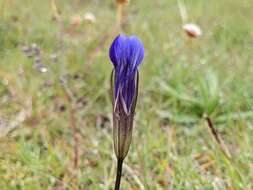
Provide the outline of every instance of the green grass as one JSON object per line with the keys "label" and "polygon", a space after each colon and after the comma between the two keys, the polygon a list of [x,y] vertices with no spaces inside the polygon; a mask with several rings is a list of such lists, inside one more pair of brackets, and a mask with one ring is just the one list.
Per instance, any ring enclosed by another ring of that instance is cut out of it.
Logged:
{"label": "green grass", "polygon": [[[252,0],[215,0],[211,1],[195,0],[185,1],[190,21],[198,23],[203,30],[203,36],[195,40],[188,40],[181,28],[182,23],[176,0],[131,0],[125,11],[126,15],[124,29],[127,34],[137,34],[142,40],[145,47],[145,59],[140,68],[140,83],[133,138],[122,181],[122,189],[136,189],[161,190],[165,189],[186,190],[251,190],[253,186],[253,113],[252,109],[253,101],[253,24]],[[22,190],[59,189],[63,186],[67,189],[89,189],[93,190],[112,189],[114,183],[116,164],[113,151],[111,119],[111,104],[109,94],[109,83],[112,66],[108,58],[108,48],[115,35],[115,4],[113,0],[59,1],[57,5],[61,12],[62,24],[53,20],[53,12],[49,1],[27,0],[0,0],[0,118],[5,118],[7,125],[17,117],[21,110],[26,113],[25,121],[18,124],[17,128],[0,139],[0,190],[18,189]],[[34,68],[34,58],[29,58],[21,51],[22,45],[30,45],[35,42],[40,49],[42,62],[49,68],[48,73],[41,73]],[[210,116],[232,156],[230,160],[226,158],[212,137],[203,116]],[[73,15],[81,15],[90,10],[97,18],[95,24],[82,23],[70,33],[70,20]],[[78,130],[79,148],[79,160],[78,167],[74,172],[72,165],[74,143],[71,128],[71,115],[74,116]],[[74,112],[70,114],[71,105],[66,97],[65,91],[59,80],[60,76],[65,76],[66,86],[72,93],[77,104]],[[57,53],[58,59],[55,64],[50,58],[51,53]]]}

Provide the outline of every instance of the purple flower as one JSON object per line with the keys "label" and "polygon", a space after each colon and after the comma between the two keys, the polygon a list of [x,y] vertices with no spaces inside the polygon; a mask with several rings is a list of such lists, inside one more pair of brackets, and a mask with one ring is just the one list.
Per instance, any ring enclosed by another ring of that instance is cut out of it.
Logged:
{"label": "purple flower", "polygon": [[138,91],[138,80],[139,76],[138,71],[138,66],[143,59],[144,55],[144,48],[140,40],[135,36],[120,35],[116,37],[111,46],[109,52],[110,59],[114,66],[114,69],[111,76],[111,91],[113,107],[113,133],[114,147],[116,155],[118,159],[122,160],[126,157],[131,143],[133,124],[135,107],[137,99]]}
{"label": "purple flower", "polygon": [[130,110],[131,106],[134,102],[134,98],[136,91],[136,81],[137,69],[138,65],[142,62],[144,55],[144,49],[143,45],[139,39],[135,36],[129,36],[121,34],[116,37],[111,46],[109,51],[109,55],[112,62],[114,66],[114,76],[113,93],[113,97],[116,105],[117,105],[121,95],[123,99],[123,106],[126,113],[130,114]]}

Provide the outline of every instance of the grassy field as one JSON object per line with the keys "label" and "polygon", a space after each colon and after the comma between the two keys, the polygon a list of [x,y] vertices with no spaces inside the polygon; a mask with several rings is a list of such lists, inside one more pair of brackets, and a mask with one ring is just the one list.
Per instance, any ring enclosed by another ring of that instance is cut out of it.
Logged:
{"label": "grassy field", "polygon": [[[253,7],[252,0],[214,0],[210,1],[198,0],[185,0],[189,21],[199,23],[204,33],[199,39],[188,39],[182,30],[182,21],[176,0],[132,0],[125,8],[123,29],[125,33],[138,35],[145,45],[145,58],[140,68],[140,83],[133,138],[130,150],[126,160],[121,190],[253,190],[253,184],[253,64]],[[117,34],[115,27],[116,8],[114,0],[58,0],[55,8],[49,0],[0,0],[0,159],[0,190],[43,190],[48,189],[61,190],[66,189],[111,190],[114,183],[116,166],[112,138],[111,113],[112,109],[109,94],[110,75],[112,68],[108,56],[108,47]],[[216,142],[205,120],[206,116],[210,117],[223,142],[221,145]],[[92,24],[77,19],[88,12],[92,12],[96,18],[96,22]],[[78,151],[77,163],[74,156],[74,151]],[[229,150],[224,153],[224,146]],[[77,150],[73,147],[78,143]]]}

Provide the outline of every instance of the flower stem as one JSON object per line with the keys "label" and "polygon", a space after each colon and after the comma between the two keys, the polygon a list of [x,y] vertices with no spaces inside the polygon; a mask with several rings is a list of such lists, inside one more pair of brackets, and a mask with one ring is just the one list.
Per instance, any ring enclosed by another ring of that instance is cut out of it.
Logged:
{"label": "flower stem", "polygon": [[215,140],[219,146],[222,152],[225,156],[226,158],[230,160],[231,156],[231,155],[228,149],[224,143],[218,132],[214,127],[213,123],[210,117],[206,116],[208,117],[205,117],[205,119],[207,123],[211,133]]}
{"label": "flower stem", "polygon": [[116,177],[115,186],[114,190],[120,190],[120,184],[122,173],[123,159],[117,159],[117,173]]}
{"label": "flower stem", "polygon": [[118,3],[117,6],[117,26],[119,29],[120,30],[121,30],[122,24],[122,18],[123,14],[122,16],[123,12],[122,14],[123,10],[123,4],[122,3]]}

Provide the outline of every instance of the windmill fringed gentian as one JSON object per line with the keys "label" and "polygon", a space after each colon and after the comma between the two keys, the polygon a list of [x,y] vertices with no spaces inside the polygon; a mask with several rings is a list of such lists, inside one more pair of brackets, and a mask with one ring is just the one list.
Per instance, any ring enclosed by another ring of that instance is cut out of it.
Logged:
{"label": "windmill fringed gentian", "polygon": [[139,78],[138,67],[142,61],[144,57],[144,49],[143,45],[139,39],[135,36],[128,36],[121,34],[116,37],[111,46],[109,52],[110,59],[114,66],[111,76],[111,92],[113,108],[113,134],[114,148],[117,159],[117,173],[115,185],[115,190],[119,190],[120,186],[120,182],[122,170],[123,161],[127,154],[131,143],[133,123],[135,109],[137,100],[138,92],[138,82]]}

